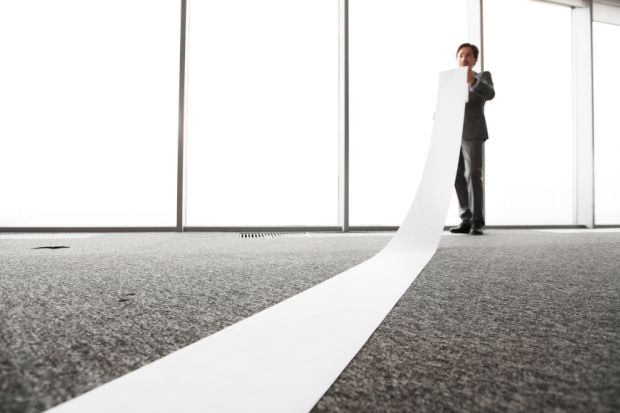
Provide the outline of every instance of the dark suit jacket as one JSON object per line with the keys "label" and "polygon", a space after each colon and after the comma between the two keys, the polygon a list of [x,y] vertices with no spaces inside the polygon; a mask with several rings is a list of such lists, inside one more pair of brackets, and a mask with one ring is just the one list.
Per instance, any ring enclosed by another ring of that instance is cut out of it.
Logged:
{"label": "dark suit jacket", "polygon": [[462,140],[480,140],[484,141],[488,139],[488,134],[484,111],[485,102],[494,98],[495,94],[492,79],[490,72],[486,71],[476,75],[478,81],[474,83],[474,87],[469,93],[469,99],[465,106],[465,113]]}

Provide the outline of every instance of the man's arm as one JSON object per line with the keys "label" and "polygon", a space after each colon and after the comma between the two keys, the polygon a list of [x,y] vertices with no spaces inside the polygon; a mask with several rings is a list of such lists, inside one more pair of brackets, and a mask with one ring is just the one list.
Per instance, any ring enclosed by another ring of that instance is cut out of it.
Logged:
{"label": "man's arm", "polygon": [[492,100],[495,95],[494,87],[492,79],[490,72],[481,72],[477,77],[477,79],[474,83],[470,88],[471,92],[476,93],[485,100]]}

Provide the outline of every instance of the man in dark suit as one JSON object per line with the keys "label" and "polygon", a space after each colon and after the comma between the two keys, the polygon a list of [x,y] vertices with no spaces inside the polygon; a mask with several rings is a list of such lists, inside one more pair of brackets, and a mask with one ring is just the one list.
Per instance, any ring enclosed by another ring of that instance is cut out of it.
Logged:
{"label": "man in dark suit", "polygon": [[484,71],[478,74],[472,70],[478,59],[479,51],[475,45],[464,43],[457,50],[457,61],[460,67],[468,67],[469,98],[465,108],[465,112],[460,156],[455,183],[455,187],[460,207],[461,224],[449,230],[454,233],[482,235],[485,223],[483,206],[484,205],[483,166],[484,143],[488,138],[487,127],[484,112],[485,102],[494,98],[495,94],[492,79],[490,72]]}

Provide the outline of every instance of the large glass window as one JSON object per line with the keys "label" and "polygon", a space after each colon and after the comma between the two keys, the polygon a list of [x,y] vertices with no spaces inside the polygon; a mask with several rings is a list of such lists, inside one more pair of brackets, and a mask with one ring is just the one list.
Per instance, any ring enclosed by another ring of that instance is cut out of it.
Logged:
{"label": "large glass window", "polygon": [[191,2],[189,34],[188,113],[187,142],[187,226],[313,225],[337,225],[338,196],[338,2],[331,0],[245,0],[221,1],[206,0]]}
{"label": "large glass window", "polygon": [[620,165],[617,158],[620,153],[620,124],[618,118],[618,98],[620,94],[620,79],[617,74],[620,66],[620,55],[618,47],[620,43],[620,26],[594,22],[593,27],[594,92],[595,179],[595,223],[600,225],[609,224],[620,224]]}
{"label": "large glass window", "polygon": [[[466,1],[446,0],[427,2],[414,2],[403,0],[367,0],[350,2],[350,225],[400,225],[412,201],[425,164],[432,129],[439,71],[456,68],[456,50],[459,44],[468,41]],[[454,207],[450,213],[458,220],[457,212]]]}
{"label": "large glass window", "polygon": [[533,1],[511,0],[484,0],[485,68],[492,73],[497,92],[495,99],[486,105],[486,115],[490,137],[485,146],[486,210],[486,224],[540,225],[574,224],[574,173],[572,121],[572,90],[571,11],[568,7]]}
{"label": "large glass window", "polygon": [[115,0],[97,1],[59,0],[22,0],[0,2],[0,166],[0,227],[73,226],[174,226],[176,217],[176,145],[177,141],[180,5],[176,0]]}

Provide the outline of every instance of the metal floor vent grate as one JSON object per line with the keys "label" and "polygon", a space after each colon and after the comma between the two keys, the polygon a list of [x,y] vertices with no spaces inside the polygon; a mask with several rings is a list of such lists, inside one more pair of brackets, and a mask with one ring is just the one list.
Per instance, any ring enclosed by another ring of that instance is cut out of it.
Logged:
{"label": "metal floor vent grate", "polygon": [[[298,232],[245,232],[240,234],[240,238],[257,238],[261,239],[268,238],[301,238],[317,236],[323,235],[325,233],[320,233]],[[331,235],[337,235],[343,233],[334,233]]]}
{"label": "metal floor vent grate", "polygon": [[247,232],[243,233],[240,233],[240,238],[269,238],[280,237],[286,235],[286,233],[263,232],[262,232]]}
{"label": "metal floor vent grate", "polygon": [[240,238],[251,238],[255,239],[274,238],[315,238],[338,237],[365,236],[392,236],[394,232],[390,233],[377,232],[373,233],[359,233],[327,232],[243,232],[239,234]]}
{"label": "metal floor vent grate", "polygon": [[339,232],[328,233],[322,232],[310,233],[312,232],[245,232],[240,234],[240,238],[300,238],[313,237],[336,236],[342,236],[347,234]]}

